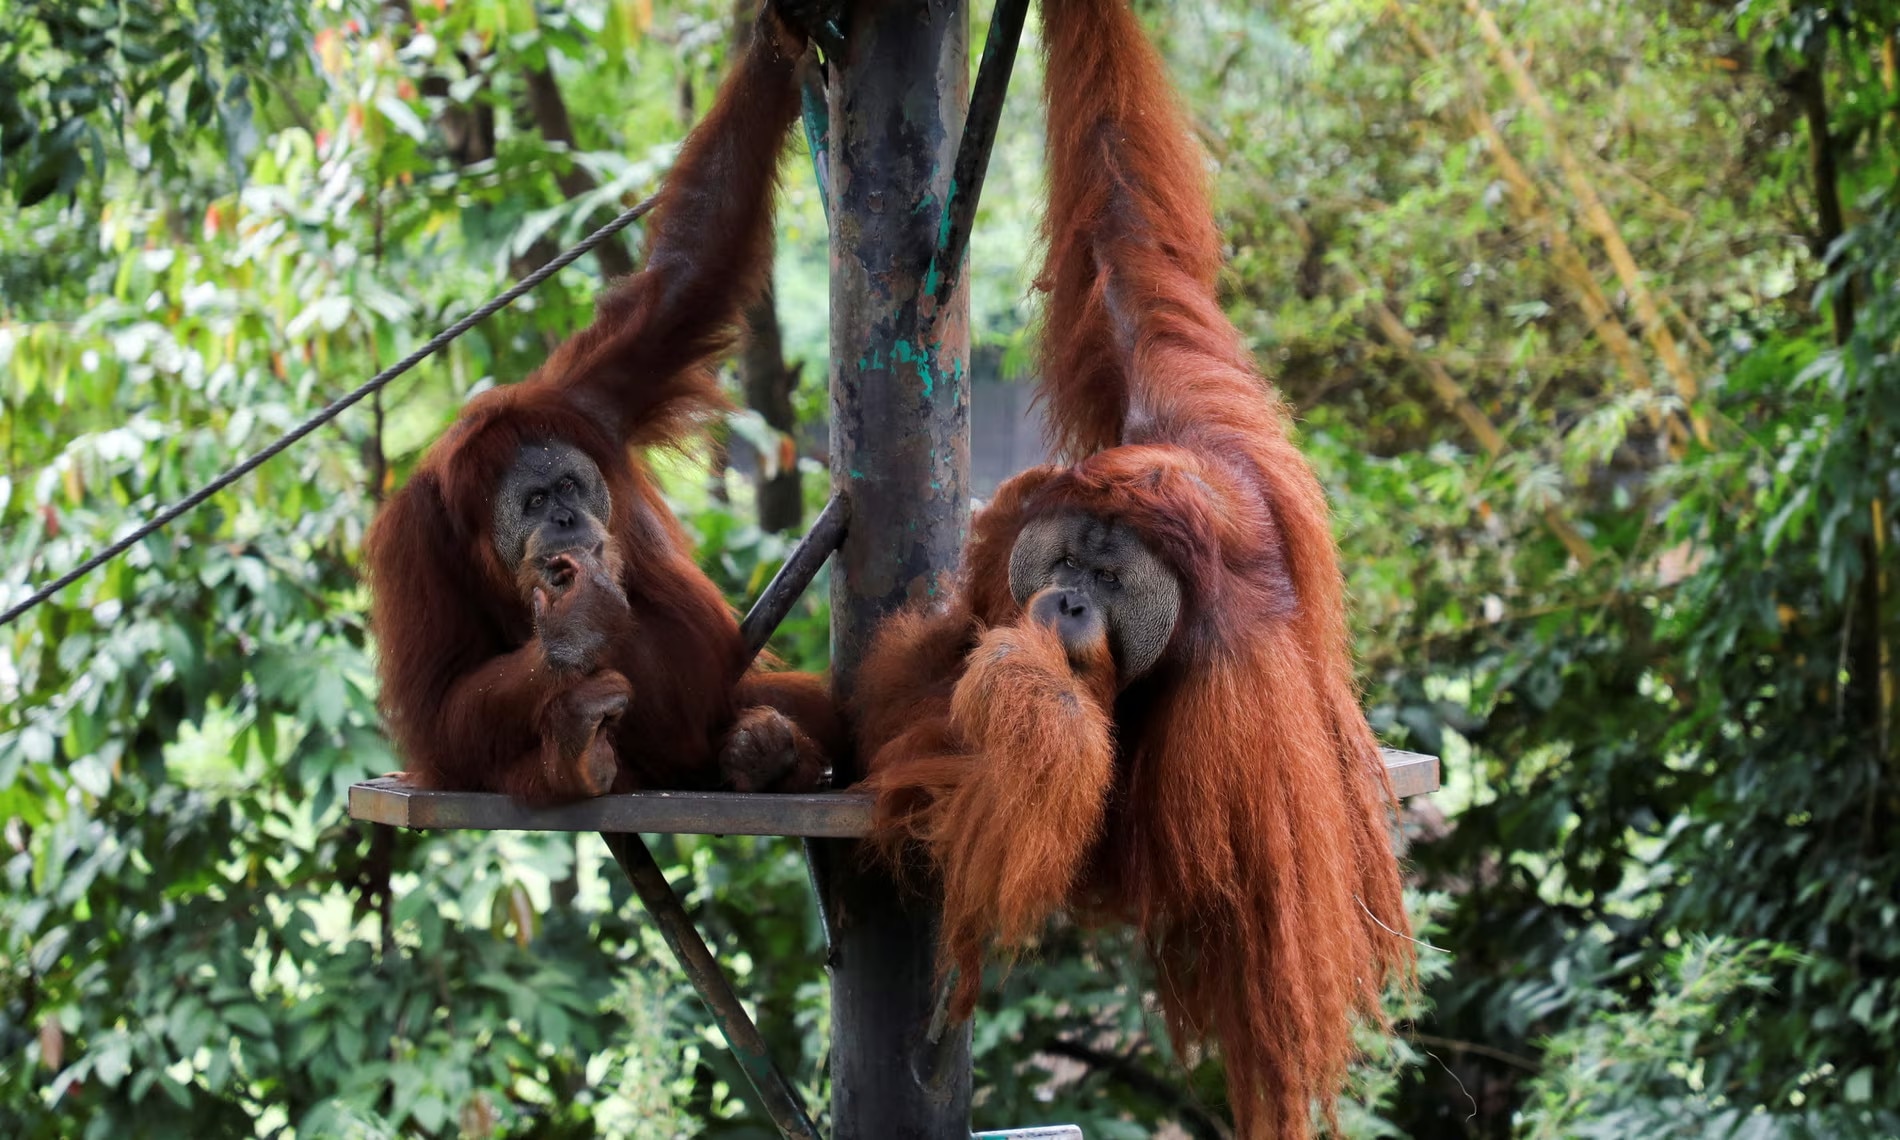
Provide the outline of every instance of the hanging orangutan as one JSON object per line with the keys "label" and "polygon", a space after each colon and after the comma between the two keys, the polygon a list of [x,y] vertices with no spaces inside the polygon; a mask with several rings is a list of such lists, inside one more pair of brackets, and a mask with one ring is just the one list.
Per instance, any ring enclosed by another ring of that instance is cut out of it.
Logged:
{"label": "hanging orangutan", "polygon": [[377,517],[365,542],[386,719],[414,780],[433,788],[498,791],[536,804],[642,788],[810,789],[843,734],[822,681],[807,675],[753,670],[731,608],[692,559],[686,538],[633,448],[679,443],[698,419],[725,407],[708,363],[726,344],[743,305],[761,289],[768,269],[771,203],[780,148],[799,105],[795,70],[806,41],[777,8],[770,5],[710,112],[690,135],[652,211],[645,268],[609,287],[590,327],[569,338],[529,379],[476,396]]}
{"label": "hanging orangutan", "polygon": [[978,515],[950,603],[938,611],[900,613],[879,630],[862,666],[852,708],[877,807],[875,840],[893,861],[917,845],[942,883],[942,967],[958,971],[951,1013],[973,1011],[986,946],[1018,947],[1063,907],[1085,922],[1133,924],[1158,972],[1156,991],[1178,1044],[1218,1049],[1241,1136],[1306,1137],[1315,1105],[1328,1117],[1351,1058],[1354,1017],[1379,1020],[1384,985],[1409,973],[1411,953],[1390,829],[1391,788],[1355,690],[1338,558],[1320,483],[1288,437],[1288,412],[1257,370],[1216,298],[1220,251],[1201,161],[1157,55],[1123,0],[1043,0],[1049,177],[1040,393],[1062,465],[1034,468],[1008,481]]}

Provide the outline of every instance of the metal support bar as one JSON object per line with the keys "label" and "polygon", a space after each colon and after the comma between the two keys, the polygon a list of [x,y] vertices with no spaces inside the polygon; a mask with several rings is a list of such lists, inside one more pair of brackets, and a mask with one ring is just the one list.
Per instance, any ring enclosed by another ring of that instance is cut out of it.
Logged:
{"label": "metal support bar", "polygon": [[[755,658],[823,565],[840,546],[848,533],[851,510],[850,498],[842,493],[834,493],[810,528],[745,617],[740,629],[750,656]],[[814,900],[824,932],[829,964],[830,950],[830,917],[820,882],[815,846],[808,836],[803,843]],[[806,123],[809,131],[812,124],[808,103]],[[814,155],[821,152],[814,143]]]}
{"label": "metal support bar", "polygon": [[801,84],[802,119],[822,207],[829,224],[831,207],[829,156],[830,139],[829,126],[829,114],[825,91],[825,73],[816,68],[807,70]]}
{"label": "metal support bar", "polygon": [[1000,116],[1004,107],[1029,0],[997,0],[986,38],[983,55],[955,161],[943,236],[926,277],[926,288],[941,305],[947,301],[961,278],[963,263],[987,171]]}
{"label": "metal support bar", "polygon": [[659,929],[685,973],[719,1025],[727,1043],[780,1133],[789,1140],[820,1140],[820,1136],[788,1082],[771,1059],[767,1045],[639,834],[605,832],[601,835]]}
{"label": "metal support bar", "polygon": [[831,497],[805,536],[800,540],[772,580],[748,612],[741,625],[741,633],[750,655],[757,656],[823,565],[842,543],[848,530],[851,508],[849,497],[839,493]]}
{"label": "metal support bar", "polygon": [[[833,61],[828,82],[831,251],[831,485],[850,494],[854,517],[832,571],[832,668],[836,690],[848,701],[868,638],[884,617],[910,603],[927,601],[958,562],[969,522],[968,289],[954,289],[941,301],[924,282],[950,220],[947,212],[967,105],[968,23],[965,0],[905,4],[855,0],[848,5],[845,53]],[[812,859],[831,921],[833,1140],[969,1140],[969,1025],[958,1026],[935,1051],[923,1041],[933,1009],[937,906],[903,890],[855,843],[819,841]],[[858,775],[840,758],[841,783]]]}

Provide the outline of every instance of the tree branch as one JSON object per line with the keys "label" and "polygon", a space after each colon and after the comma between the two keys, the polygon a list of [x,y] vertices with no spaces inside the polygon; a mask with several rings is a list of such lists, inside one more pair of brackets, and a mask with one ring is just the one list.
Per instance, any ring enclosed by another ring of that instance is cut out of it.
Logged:
{"label": "tree branch", "polygon": [[1232,1130],[1213,1113],[1195,1101],[1188,1091],[1158,1077],[1130,1058],[1100,1050],[1075,1041],[1053,1036],[1039,1046],[1039,1051],[1077,1061],[1110,1076],[1125,1086],[1180,1113],[1186,1126],[1204,1140],[1232,1140]]}
{"label": "tree branch", "polygon": [[1535,1059],[1474,1042],[1452,1039],[1424,1033],[1411,1032],[1404,1035],[1407,1039],[1420,1045],[1435,1048],[1441,1048],[1452,1052],[1484,1057],[1535,1073],[1541,1073],[1544,1067]]}

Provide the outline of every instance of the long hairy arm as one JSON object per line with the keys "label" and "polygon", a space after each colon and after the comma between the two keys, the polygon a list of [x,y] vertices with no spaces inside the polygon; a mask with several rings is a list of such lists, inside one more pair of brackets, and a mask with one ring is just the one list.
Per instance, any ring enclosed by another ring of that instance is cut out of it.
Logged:
{"label": "long hairy arm", "polygon": [[1072,460],[1123,443],[1199,443],[1204,451],[1226,450],[1205,434],[1282,434],[1279,403],[1258,375],[1217,300],[1215,283],[1222,256],[1201,155],[1157,53],[1125,0],[1044,0],[1050,199],[1045,225],[1048,253],[1037,285],[1049,295],[1042,334],[1044,393],[1054,438]]}
{"label": "long hairy arm", "polygon": [[782,143],[799,106],[796,72],[804,42],[767,8],[746,50],[722,85],[708,114],[691,132],[654,206],[643,269],[617,283],[599,302],[593,324],[561,345],[532,381],[552,387],[638,444],[670,440],[695,415],[723,405],[714,382],[701,365],[728,344],[742,309],[763,287],[771,253],[771,204]]}
{"label": "long hairy arm", "polygon": [[1059,637],[1033,623],[999,626],[975,638],[968,614],[901,614],[884,625],[865,661],[859,732],[870,773],[862,785],[879,799],[870,839],[896,865],[910,844],[919,846],[943,889],[939,966],[959,969],[949,1013],[962,1019],[975,1009],[985,950],[992,939],[1006,949],[1028,940],[1067,901],[1104,826],[1115,765],[1108,693],[1075,675]]}
{"label": "long hairy arm", "polygon": [[1095,676],[1110,680],[1106,690],[1073,669],[1060,639],[1051,629],[1027,622],[988,631],[973,652],[951,700],[951,731],[965,749],[966,776],[934,803],[925,841],[943,882],[942,952],[960,971],[949,1012],[960,1019],[972,1013],[979,990],[983,954],[990,939],[1007,951],[1032,938],[1069,899],[1104,828],[1115,764],[1111,711],[1113,668],[1104,642]]}
{"label": "long hairy arm", "polygon": [[1032,623],[997,627],[978,634],[968,613],[957,609],[934,615],[898,614],[880,633],[866,659],[860,691],[860,740],[867,753],[869,775],[863,786],[878,797],[872,839],[887,858],[902,867],[903,852],[914,842],[943,889],[940,967],[959,971],[949,1011],[958,1019],[969,1016],[978,997],[983,957],[992,940],[1006,948],[1019,946],[1065,903],[1101,833],[1114,769],[1108,665],[1104,643],[1097,669],[1078,674],[1055,633]]}

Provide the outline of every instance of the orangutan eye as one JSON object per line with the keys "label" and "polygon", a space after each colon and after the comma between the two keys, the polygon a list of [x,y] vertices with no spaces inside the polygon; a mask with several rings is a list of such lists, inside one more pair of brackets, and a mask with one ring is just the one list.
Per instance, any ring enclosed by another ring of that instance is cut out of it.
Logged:
{"label": "orangutan eye", "polygon": [[1119,578],[1114,572],[1107,570],[1099,570],[1096,575],[1097,579],[1105,585],[1112,587],[1119,587]]}
{"label": "orangutan eye", "polygon": [[544,492],[537,491],[528,498],[525,508],[531,511],[539,508],[546,501],[546,496]]}
{"label": "orangutan eye", "polygon": [[575,492],[577,485],[573,477],[569,476],[564,478],[559,485],[559,490],[567,494],[571,494]]}
{"label": "orangutan eye", "polygon": [[1064,566],[1070,569],[1078,569],[1077,564],[1072,557],[1065,557],[1062,562]]}

